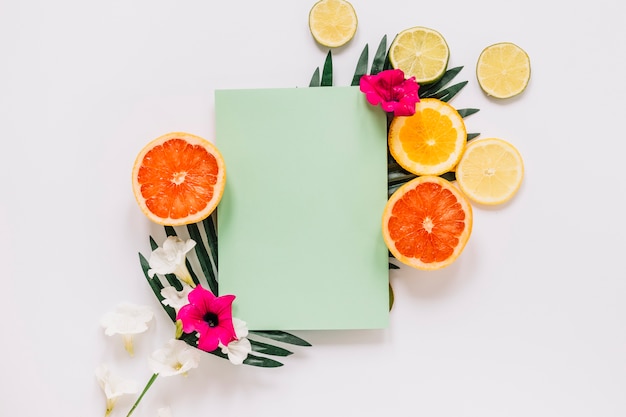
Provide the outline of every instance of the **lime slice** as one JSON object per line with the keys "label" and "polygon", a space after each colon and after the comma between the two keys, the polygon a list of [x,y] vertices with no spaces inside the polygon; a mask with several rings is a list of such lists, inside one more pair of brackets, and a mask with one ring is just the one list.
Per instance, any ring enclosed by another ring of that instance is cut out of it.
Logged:
{"label": "lime slice", "polygon": [[351,40],[354,36],[357,28],[358,22],[356,13],[353,7],[348,1],[342,0],[321,0],[314,4],[309,14],[309,27],[312,35],[317,42],[322,45],[333,48],[342,46]]}
{"label": "lime slice", "polygon": [[478,59],[476,70],[476,74],[478,82],[482,90],[488,95],[497,98],[508,98],[516,96],[525,90],[530,79],[530,59],[526,52],[521,48],[513,43],[505,42],[491,45],[485,48],[481,53]]}
{"label": "lime slice", "polygon": [[427,84],[432,83],[440,79],[446,71],[450,54],[448,44],[440,33],[432,29],[424,27],[412,27],[401,32],[394,38],[389,50],[389,59],[392,67],[403,71],[407,79],[414,76],[419,84]]}

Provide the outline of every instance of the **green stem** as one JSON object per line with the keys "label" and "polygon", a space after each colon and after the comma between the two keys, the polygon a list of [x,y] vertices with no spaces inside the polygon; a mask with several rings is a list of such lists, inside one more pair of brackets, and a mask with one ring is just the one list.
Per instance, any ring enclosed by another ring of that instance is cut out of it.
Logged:
{"label": "green stem", "polygon": [[130,417],[146,393],[159,375],[160,374],[156,373],[151,376],[151,377],[140,395],[128,413],[126,417]]}

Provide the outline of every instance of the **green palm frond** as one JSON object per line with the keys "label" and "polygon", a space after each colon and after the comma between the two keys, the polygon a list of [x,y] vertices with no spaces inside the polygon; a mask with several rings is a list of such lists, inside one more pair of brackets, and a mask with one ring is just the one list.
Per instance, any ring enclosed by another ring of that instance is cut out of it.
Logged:
{"label": "green palm frond", "polygon": [[320,85],[323,87],[329,87],[333,85],[333,71],[332,56],[332,52],[333,51],[329,50],[327,55],[325,61],[322,72],[321,83]]}
{"label": "green palm frond", "polygon": [[281,342],[299,346],[311,346],[308,342],[292,334],[282,331],[250,331],[250,333],[258,336],[263,337]]}
{"label": "green palm frond", "polygon": [[463,66],[460,66],[448,69],[447,69],[443,76],[436,83],[420,86],[419,94],[421,98],[426,98],[430,97],[445,87],[449,83],[458,75],[463,68]]}
{"label": "green palm frond", "polygon": [[314,72],[309,84],[309,87],[319,87],[320,85],[320,74],[319,67],[317,67]]}
{"label": "green palm frond", "polygon": [[377,74],[385,69],[388,64],[387,36],[385,34],[380,42],[373,60],[372,67],[369,74],[373,75]]}
{"label": "green palm frond", "polygon": [[[196,285],[205,285],[218,297],[217,251],[218,245],[216,225],[214,214],[201,222],[204,236],[201,231],[200,222],[186,226],[189,237],[197,243],[194,248],[198,263],[198,267],[187,260],[186,265]],[[277,331],[250,331],[248,335],[254,354],[249,354],[244,364],[260,367],[275,368],[284,364],[267,356],[285,357],[291,355],[291,351],[263,340],[268,339],[278,342],[301,346],[312,346],[308,342],[287,332]],[[172,322],[176,322],[176,313],[173,308],[162,303],[164,298],[160,293],[164,286],[157,274],[152,279],[148,273],[150,268],[148,260],[139,252],[140,265],[147,281],[160,304],[168,315]],[[171,273],[164,276],[168,284],[175,287],[179,291],[183,289],[182,285],[176,276]],[[197,347],[197,336],[193,334],[184,334],[179,338],[192,346]],[[176,228],[169,226],[164,227],[166,236],[179,236]],[[219,348],[209,353],[221,358],[228,359],[227,355],[223,354]],[[150,248],[154,250],[159,246],[150,235]]]}
{"label": "green palm frond", "polygon": [[366,44],[361,54],[357,63],[351,84],[351,86],[357,86],[360,84],[360,80],[362,76],[367,74],[368,64],[368,44]]}

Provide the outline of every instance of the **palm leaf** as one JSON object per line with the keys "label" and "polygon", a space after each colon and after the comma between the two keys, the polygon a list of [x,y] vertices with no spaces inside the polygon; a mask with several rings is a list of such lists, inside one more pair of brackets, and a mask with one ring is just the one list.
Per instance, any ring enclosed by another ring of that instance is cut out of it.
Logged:
{"label": "palm leaf", "polygon": [[440,175],[440,177],[449,181],[452,182],[456,180],[455,172],[451,171]]}
{"label": "palm leaf", "polygon": [[467,85],[468,81],[464,81],[459,83],[445,89],[441,90],[436,93],[431,96],[438,99],[439,99],[445,102],[449,101],[463,88]]}
{"label": "palm leaf", "polygon": [[293,352],[273,345],[261,342],[249,338],[253,351],[259,353],[276,356],[290,356]]}
{"label": "palm leaf", "polygon": [[309,87],[319,87],[320,85],[320,74],[319,67],[317,67],[314,72],[309,84]]}
{"label": "palm leaf", "polygon": [[187,268],[190,274],[191,278],[195,285],[200,285],[200,282],[197,275],[191,265],[188,259],[186,259],[185,262]]}
{"label": "palm leaf", "polygon": [[359,58],[352,81],[351,86],[359,86],[361,77],[367,73],[368,61],[368,44],[366,44]]}
{"label": "palm leaf", "polygon": [[463,68],[462,66],[458,66],[447,70],[444,74],[441,79],[434,83],[428,85],[420,86],[419,95],[420,98],[428,98],[441,89],[454,79]]}
{"label": "palm leaf", "polygon": [[479,112],[479,109],[471,108],[467,108],[463,109],[457,109],[457,111],[462,118],[464,118],[471,115],[476,113]]}
{"label": "palm leaf", "polygon": [[147,281],[154,293],[160,304],[171,319],[172,321],[176,321],[176,312],[172,307],[164,305],[162,302],[165,298],[160,294],[163,287],[157,277],[151,278],[148,273],[150,266],[146,258],[140,253],[139,254],[140,264],[143,271],[145,277]]}
{"label": "palm leaf", "polygon": [[407,171],[401,170],[403,171],[388,172],[388,184],[391,185],[399,184],[403,184],[417,177],[418,176]]}
{"label": "palm leaf", "polygon": [[277,341],[299,346],[311,346],[311,344],[304,340],[296,336],[286,332],[282,331],[250,331],[249,333]]}
{"label": "palm leaf", "polygon": [[218,269],[218,248],[217,241],[218,243],[215,221],[213,218],[213,214],[202,221],[207,238],[208,243],[210,252],[212,255],[212,259],[216,272]]}
{"label": "palm leaf", "polygon": [[329,50],[324,63],[321,80],[321,87],[328,86],[333,86],[333,71],[332,58],[332,54],[331,50]]}
{"label": "palm leaf", "polygon": [[191,238],[197,243],[194,248],[202,271],[207,281],[209,288],[213,294],[218,294],[218,288],[216,276],[214,272],[210,256],[205,246],[197,224],[188,224],[187,229]]}
{"label": "palm leaf", "polygon": [[[282,363],[272,359],[251,354],[248,354],[247,358],[242,362],[247,365],[261,367],[273,368],[283,366]],[[197,348],[198,337],[196,333],[189,334],[184,332],[179,339],[185,341],[189,345],[193,347]],[[228,355],[222,352],[220,348],[213,351],[206,352],[222,359],[228,360]]]}
{"label": "palm leaf", "polygon": [[[217,236],[214,222],[211,216],[202,222],[207,236],[207,240],[210,250],[207,249],[197,224],[187,225],[190,238],[196,241],[196,253],[203,273],[209,284],[215,287],[215,293],[217,296],[217,268],[213,271],[213,265],[217,266],[217,258],[212,254],[217,254]],[[153,292],[172,321],[176,322],[176,312],[173,308],[162,303],[164,298],[161,294],[163,286],[158,277],[150,278],[148,272],[150,268],[149,261],[139,252],[140,264],[145,277]],[[249,332],[253,335],[301,346],[312,346],[307,342],[291,334],[280,331],[264,331],[260,332]],[[249,339],[254,352],[268,355],[284,357],[294,353],[281,347],[251,339]],[[268,358],[252,354],[249,354],[243,363],[252,366],[271,368],[283,366],[281,362]],[[179,338],[197,349],[198,336],[194,334],[184,334]],[[180,292],[182,285],[176,276],[172,274],[165,274],[166,280]],[[198,278],[187,259],[186,264],[194,282],[198,285]],[[175,228],[170,226],[165,226],[165,231],[168,236],[177,236]],[[209,353],[224,359],[228,359],[227,355],[217,349]],[[153,251],[159,246],[150,235],[150,245]]]}
{"label": "palm leaf", "polygon": [[372,67],[370,73],[372,75],[378,74],[380,72],[385,69],[385,64],[388,60],[387,59],[387,37],[388,36],[384,35],[380,42],[373,60]]}
{"label": "palm leaf", "polygon": [[283,366],[284,365],[280,362],[270,358],[260,357],[252,354],[248,354],[247,358],[242,362],[247,365],[261,367],[270,368],[274,368]]}

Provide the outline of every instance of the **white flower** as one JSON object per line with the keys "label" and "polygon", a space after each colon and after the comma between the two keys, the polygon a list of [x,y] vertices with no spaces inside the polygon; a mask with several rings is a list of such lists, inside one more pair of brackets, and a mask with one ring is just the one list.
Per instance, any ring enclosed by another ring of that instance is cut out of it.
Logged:
{"label": "white flower", "polygon": [[128,303],[122,303],[116,307],[115,311],[109,312],[104,315],[101,320],[101,324],[105,329],[105,333],[108,337],[119,333],[124,337],[125,347],[129,354],[133,356],[133,345],[132,336],[144,332],[148,329],[148,324],[152,319],[154,314],[150,308],[145,306],[140,306]]}
{"label": "white flower", "polygon": [[220,343],[222,353],[227,354],[230,362],[236,365],[242,364],[252,350],[250,341],[247,339],[248,331],[246,322],[236,318],[232,318],[233,326],[238,340],[231,341],[226,347]]}
{"label": "white flower", "polygon": [[200,358],[200,351],[181,340],[175,339],[171,339],[164,347],[156,351],[148,358],[150,367],[154,373],[164,376],[170,376],[185,373],[191,369],[198,367]]}
{"label": "white flower", "polygon": [[249,332],[248,330],[247,323],[244,321],[234,317],[233,316],[232,321],[236,336],[238,339],[247,337]]}
{"label": "white flower", "polygon": [[117,400],[121,395],[137,393],[139,388],[135,381],[123,379],[116,375],[113,375],[105,364],[103,364],[96,368],[95,374],[99,384],[105,393],[106,399],[106,409],[105,416],[108,416],[111,412]]}
{"label": "white flower", "polygon": [[154,250],[151,254],[149,261],[150,268],[147,274],[153,278],[155,273],[162,274],[175,274],[179,279],[193,287],[195,286],[185,263],[187,253],[193,249],[197,242],[191,239],[184,241],[175,236],[169,236],[165,241],[162,246]]}
{"label": "white flower", "polygon": [[161,295],[165,298],[162,301],[163,304],[169,306],[173,308],[177,311],[185,305],[189,304],[188,298],[188,294],[192,291],[192,287],[186,284],[183,284],[183,288],[181,291],[177,291],[173,286],[164,287],[161,291]]}
{"label": "white flower", "polygon": [[158,417],[172,417],[171,411],[169,407],[165,407],[163,408],[159,408],[157,411],[157,413]]}

